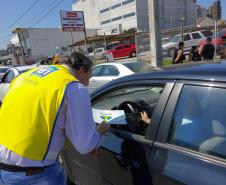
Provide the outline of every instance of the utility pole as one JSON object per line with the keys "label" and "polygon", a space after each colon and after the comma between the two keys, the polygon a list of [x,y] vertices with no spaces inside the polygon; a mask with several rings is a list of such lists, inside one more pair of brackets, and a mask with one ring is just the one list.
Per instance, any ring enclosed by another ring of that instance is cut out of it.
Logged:
{"label": "utility pole", "polygon": [[163,65],[162,56],[162,52],[161,35],[159,21],[159,5],[158,1],[160,0],[148,0],[149,12],[149,23],[150,41],[151,58],[151,62],[152,66],[156,67],[161,66]]}

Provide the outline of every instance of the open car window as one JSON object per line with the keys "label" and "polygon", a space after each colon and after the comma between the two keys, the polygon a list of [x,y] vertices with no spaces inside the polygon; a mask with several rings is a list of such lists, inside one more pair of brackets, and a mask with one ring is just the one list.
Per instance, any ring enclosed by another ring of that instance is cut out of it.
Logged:
{"label": "open car window", "polygon": [[141,112],[145,111],[150,119],[155,108],[160,98],[164,88],[164,85],[155,85],[153,86],[142,86],[122,88],[116,90],[104,95],[97,99],[92,102],[92,106],[94,109],[105,110],[123,110],[125,114],[125,119],[121,119],[126,123],[118,124],[112,124],[112,127],[121,130],[133,133],[140,135],[145,135],[146,130],[149,124],[144,123],[141,118],[140,113]]}

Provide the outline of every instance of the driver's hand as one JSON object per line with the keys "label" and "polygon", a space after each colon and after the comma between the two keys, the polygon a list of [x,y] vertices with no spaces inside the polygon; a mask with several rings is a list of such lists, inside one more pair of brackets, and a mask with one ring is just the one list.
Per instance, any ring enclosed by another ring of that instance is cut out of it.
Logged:
{"label": "driver's hand", "polygon": [[143,122],[147,124],[150,124],[151,120],[145,111],[144,112],[140,112],[140,115]]}
{"label": "driver's hand", "polygon": [[110,127],[110,125],[103,122],[101,123],[97,126],[97,130],[100,134],[101,135],[105,134],[109,129]]}

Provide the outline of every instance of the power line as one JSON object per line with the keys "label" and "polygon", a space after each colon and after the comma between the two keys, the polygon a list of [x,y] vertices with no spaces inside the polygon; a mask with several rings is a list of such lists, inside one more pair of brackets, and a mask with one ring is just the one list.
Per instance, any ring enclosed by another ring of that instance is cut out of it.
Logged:
{"label": "power line", "polygon": [[21,20],[33,7],[37,4],[39,0],[37,0],[33,3],[32,4],[19,18],[14,22],[6,28],[0,32],[1,33],[8,31],[8,29],[9,29]]}
{"label": "power line", "polygon": [[33,19],[37,19],[40,15],[51,7],[51,5],[53,5],[55,1],[55,0],[52,1],[54,2],[48,1],[49,2],[46,7],[45,7],[41,9],[38,9],[40,10],[34,13],[36,14],[31,14],[33,15],[26,20],[28,21],[26,21],[20,25],[23,25],[21,27],[25,26],[29,24],[35,20]]}
{"label": "power line", "polygon": [[28,28],[31,28],[35,25],[41,21],[48,15],[56,8],[65,0],[62,0],[60,1],[46,13],[39,19]]}

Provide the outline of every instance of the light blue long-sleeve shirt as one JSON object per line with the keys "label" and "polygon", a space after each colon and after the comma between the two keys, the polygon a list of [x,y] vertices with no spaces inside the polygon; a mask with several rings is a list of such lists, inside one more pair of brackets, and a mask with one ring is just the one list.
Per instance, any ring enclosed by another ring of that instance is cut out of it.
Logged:
{"label": "light blue long-sleeve shirt", "polygon": [[62,106],[59,112],[55,127],[53,131],[53,135],[51,140],[49,150],[45,159],[46,160],[40,161],[30,160],[26,158],[20,156],[11,151],[4,147],[5,146],[0,145],[0,162],[7,164],[16,165],[25,167],[32,166],[46,166],[55,163],[57,155],[64,145],[66,137],[71,141],[76,150],[82,154],[85,154],[90,152],[98,146],[100,139],[100,134],[96,130],[95,123],[93,119],[91,105],[90,96],[86,88],[80,83],[75,82],[68,85],[68,86],[65,92],[65,97],[62,103]]}

